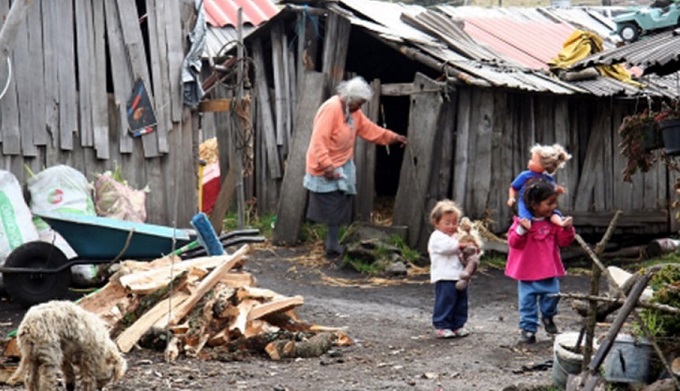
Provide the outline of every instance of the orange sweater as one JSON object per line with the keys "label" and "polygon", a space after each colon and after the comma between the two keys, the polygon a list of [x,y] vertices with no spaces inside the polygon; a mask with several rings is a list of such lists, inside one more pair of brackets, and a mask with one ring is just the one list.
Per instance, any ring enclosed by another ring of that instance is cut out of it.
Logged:
{"label": "orange sweater", "polygon": [[372,122],[359,110],[351,114],[354,122],[354,131],[345,120],[340,98],[336,95],[324,102],[318,110],[314,120],[312,135],[306,157],[306,172],[311,175],[318,176],[323,175],[324,170],[329,167],[337,168],[341,166],[353,157],[355,141],[357,135],[370,142],[382,145],[390,144],[396,141],[397,134],[379,126]]}

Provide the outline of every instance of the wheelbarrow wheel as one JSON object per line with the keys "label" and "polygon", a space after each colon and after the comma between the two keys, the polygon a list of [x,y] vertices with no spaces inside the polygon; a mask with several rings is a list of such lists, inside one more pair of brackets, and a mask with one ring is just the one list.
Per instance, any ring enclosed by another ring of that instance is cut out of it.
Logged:
{"label": "wheelbarrow wheel", "polygon": [[[3,281],[6,289],[12,299],[24,305],[29,306],[54,299],[66,298],[71,281],[71,271],[69,267],[57,272],[9,272],[3,273]],[[67,263],[68,259],[59,248],[47,242],[36,241],[23,244],[12,251],[6,259],[5,267],[15,267],[45,269],[55,269]]]}

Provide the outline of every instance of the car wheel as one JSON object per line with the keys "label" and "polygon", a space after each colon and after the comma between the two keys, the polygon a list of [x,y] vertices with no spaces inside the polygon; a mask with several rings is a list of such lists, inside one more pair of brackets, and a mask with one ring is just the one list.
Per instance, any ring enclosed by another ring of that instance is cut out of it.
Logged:
{"label": "car wheel", "polygon": [[640,30],[638,26],[632,23],[625,23],[621,28],[619,32],[620,36],[624,42],[634,42],[639,38]]}

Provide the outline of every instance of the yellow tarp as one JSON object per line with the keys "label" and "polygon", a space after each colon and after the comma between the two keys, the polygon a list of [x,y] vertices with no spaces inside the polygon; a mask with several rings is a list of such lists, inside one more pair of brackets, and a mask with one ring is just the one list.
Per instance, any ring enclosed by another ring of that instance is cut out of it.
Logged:
{"label": "yellow tarp", "polygon": [[[581,30],[575,30],[563,44],[563,48],[556,58],[552,59],[548,64],[551,68],[567,69],[577,62],[593,54],[603,51],[603,42],[602,38],[593,33]],[[626,68],[619,64],[614,65],[601,65],[595,66],[601,75],[613,78],[626,83],[642,88],[642,84],[632,79],[631,75]]]}

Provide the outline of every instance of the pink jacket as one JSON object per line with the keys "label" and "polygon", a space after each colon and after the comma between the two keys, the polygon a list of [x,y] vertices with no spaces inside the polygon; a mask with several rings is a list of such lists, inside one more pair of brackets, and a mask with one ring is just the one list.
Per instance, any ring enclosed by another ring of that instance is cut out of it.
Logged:
{"label": "pink jacket", "polygon": [[565,275],[565,271],[560,254],[560,247],[569,246],[575,237],[575,229],[571,227],[566,229],[555,225],[548,220],[533,220],[531,229],[522,235],[518,233],[519,219],[515,216],[514,221],[508,232],[509,251],[505,271],[507,276],[516,280],[527,281],[535,281],[555,277],[561,277]]}
{"label": "pink jacket", "polygon": [[374,123],[364,115],[362,111],[358,110],[351,114],[354,122],[353,128],[346,122],[340,98],[336,94],[321,105],[314,119],[313,129],[306,157],[306,172],[311,175],[321,176],[326,168],[331,167],[337,168],[341,166],[354,156],[354,147],[357,135],[370,142],[382,145],[387,145],[393,143],[399,135]]}

